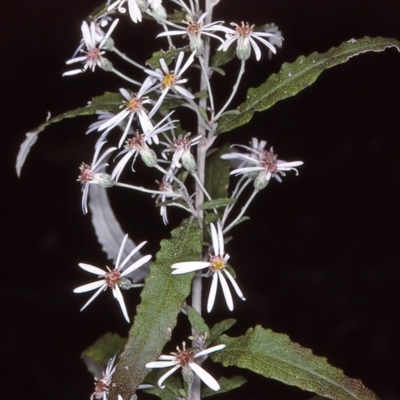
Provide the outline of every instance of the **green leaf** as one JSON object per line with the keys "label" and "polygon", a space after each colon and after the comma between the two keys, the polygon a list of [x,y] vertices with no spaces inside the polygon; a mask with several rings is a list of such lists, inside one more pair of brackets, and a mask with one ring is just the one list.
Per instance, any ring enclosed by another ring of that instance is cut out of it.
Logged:
{"label": "green leaf", "polygon": [[104,95],[95,97],[87,106],[68,111],[48,119],[38,127],[32,131],[26,133],[26,140],[21,144],[19,154],[18,152],[16,165],[17,175],[20,176],[22,167],[31,148],[38,138],[38,134],[44,130],[47,126],[60,121],[66,118],[74,118],[83,115],[91,115],[96,113],[96,111],[107,111],[115,113],[119,113],[119,107],[123,98],[120,93],[105,92]]}
{"label": "green leaf", "polygon": [[212,213],[207,213],[205,217],[205,224],[207,225],[211,223],[217,222],[219,218],[219,215]]}
{"label": "green leaf", "polygon": [[343,43],[339,47],[331,49],[325,53],[320,54],[315,52],[308,56],[301,56],[293,63],[285,63],[278,74],[273,74],[260,86],[256,88],[249,88],[248,93],[247,100],[239,106],[240,115],[234,115],[224,116],[220,119],[218,129],[220,133],[229,131],[248,122],[256,111],[263,111],[273,106],[276,102],[295,95],[307,87],[314,83],[321,73],[325,70],[340,64],[347,62],[350,58],[369,51],[379,52],[391,47],[395,47],[399,50],[400,42],[395,39],[384,38],[380,37],[374,38],[367,37],[357,40],[353,39]]}
{"label": "green leaf", "polygon": [[161,50],[157,52],[153,53],[152,57],[148,60],[147,60],[145,64],[150,66],[154,69],[160,68],[160,64],[159,62],[162,57],[165,61],[167,65],[170,65],[174,59],[178,56],[181,51],[189,51],[185,48],[178,48],[172,47],[167,51]]}
{"label": "green leaf", "polygon": [[211,355],[213,361],[220,362],[225,366],[236,366],[249,369],[264,376],[320,395],[329,399],[346,400],[377,400],[375,394],[363,385],[360,381],[346,377],[341,370],[330,365],[325,358],[314,356],[310,350],[302,347],[298,344],[290,341],[288,336],[264,329],[260,325],[248,330],[245,335],[235,338],[224,335],[217,341],[226,345],[224,350]]}
{"label": "green leaf", "polygon": [[222,148],[215,152],[210,155],[207,159],[205,175],[205,187],[210,196],[215,199],[228,198],[228,194],[227,190],[229,185],[229,180],[230,164],[228,161],[220,159],[222,154],[226,154],[229,150],[229,145],[227,142]]}
{"label": "green leaf", "polygon": [[238,388],[245,384],[247,381],[247,379],[241,376],[235,376],[228,378],[222,377],[218,380],[219,386],[220,384],[220,389],[217,393],[211,389],[207,387],[206,387],[202,390],[201,395],[202,398],[211,396],[217,394],[225,393]]}
{"label": "green leaf", "polygon": [[155,361],[161,353],[165,343],[169,341],[179,313],[185,300],[190,293],[191,284],[194,273],[190,273],[179,275],[171,275],[171,263],[198,259],[201,249],[201,232],[196,219],[185,219],[180,226],[171,232],[171,239],[163,240],[155,262],[151,264],[149,276],[145,279],[145,285],[141,294],[142,301],[137,310],[137,314],[130,332],[128,342],[120,357],[113,381],[119,391],[111,388],[109,400],[116,400],[119,393],[125,399],[130,399],[140,383],[142,383],[149,370],[144,367],[147,362]]}
{"label": "green leaf", "polygon": [[203,203],[201,207],[203,209],[212,209],[222,207],[228,206],[227,205],[235,203],[237,200],[233,198],[221,198],[219,199],[211,200]]}
{"label": "green leaf", "polygon": [[207,338],[210,337],[210,332],[208,327],[199,313],[192,307],[188,305],[186,308],[189,320],[193,329],[199,334],[205,334]]}
{"label": "green leaf", "polygon": [[180,393],[183,389],[181,379],[175,376],[170,377],[164,382],[165,388],[161,389],[158,385],[158,380],[165,374],[166,370],[164,369],[155,369],[146,377],[146,383],[153,384],[154,387],[150,389],[146,389],[146,393],[152,394],[164,400],[175,400],[180,397]]}
{"label": "green leaf", "polygon": [[100,364],[104,367],[111,358],[119,351],[123,349],[127,341],[127,338],[121,338],[118,334],[114,333],[107,333],[98,338],[93,344],[82,352],[81,358],[90,358],[94,362]]}
{"label": "green leaf", "polygon": [[211,60],[211,67],[219,67],[226,64],[227,63],[236,57],[236,48],[235,46],[231,46],[225,51],[216,51]]}
{"label": "green leaf", "polygon": [[217,323],[211,328],[209,341],[206,342],[208,348],[210,344],[213,344],[216,339],[223,333],[232,327],[237,321],[237,320],[230,318]]}

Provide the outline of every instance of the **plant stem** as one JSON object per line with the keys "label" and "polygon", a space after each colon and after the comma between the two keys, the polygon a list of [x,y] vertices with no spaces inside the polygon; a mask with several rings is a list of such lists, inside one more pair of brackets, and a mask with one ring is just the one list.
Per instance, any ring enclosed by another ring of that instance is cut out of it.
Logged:
{"label": "plant stem", "polygon": [[[195,205],[198,212],[198,218],[204,233],[204,212],[200,207],[204,201],[204,193],[202,189],[204,185],[205,171],[205,162],[206,154],[209,144],[206,137],[206,132],[199,119],[198,126],[198,132],[202,137],[197,147],[197,172],[198,182],[196,179],[196,194]],[[202,67],[202,71],[200,81],[200,92],[206,92],[208,84],[208,77],[207,75],[209,67],[210,51],[210,41],[208,37],[204,44],[204,49]],[[202,278],[200,274],[196,274],[193,280],[192,289],[192,306],[200,315],[202,314],[201,310]],[[190,398],[192,400],[200,400],[201,396],[201,383],[199,377],[195,376],[191,389]],[[209,12],[205,20],[205,24],[212,22],[213,0],[205,0],[205,12]],[[207,99],[202,97],[199,101],[199,106],[205,110],[207,110]]]}

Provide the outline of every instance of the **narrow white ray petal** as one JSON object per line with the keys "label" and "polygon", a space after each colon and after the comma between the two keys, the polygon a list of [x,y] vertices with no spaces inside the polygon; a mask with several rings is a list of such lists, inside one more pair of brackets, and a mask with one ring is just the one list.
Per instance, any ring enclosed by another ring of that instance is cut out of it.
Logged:
{"label": "narrow white ray petal", "polygon": [[207,312],[211,312],[212,309],[215,302],[217,288],[218,280],[218,273],[215,272],[213,276],[213,277],[208,298],[207,307]]}
{"label": "narrow white ray petal", "polygon": [[226,347],[226,345],[224,344],[220,344],[206,349],[201,351],[194,356],[194,358],[200,357],[213,352],[218,351]]}
{"label": "narrow white ray petal", "polygon": [[258,62],[261,58],[261,51],[257,43],[253,40],[251,36],[249,38],[251,46],[253,47],[256,57],[256,58]]}
{"label": "narrow white ray petal", "polygon": [[158,382],[159,387],[163,389],[165,386],[162,385],[163,382],[178,369],[182,366],[178,365],[175,365],[175,366],[161,377]]}
{"label": "narrow white ray petal", "polygon": [[131,100],[131,96],[129,92],[125,89],[124,88],[120,88],[119,90],[121,94],[125,99],[129,101]]}
{"label": "narrow white ray petal", "polygon": [[245,167],[243,168],[239,168],[234,170],[230,172],[230,175],[234,175],[232,174],[238,175],[244,173],[255,171],[259,171],[264,170],[264,167]]}
{"label": "narrow white ray petal", "polygon": [[229,287],[225,278],[223,274],[219,271],[217,271],[217,273],[219,276],[225,299],[229,310],[232,311],[233,309],[233,302],[232,295],[231,295]]}
{"label": "narrow white ray petal", "polygon": [[233,277],[228,270],[224,269],[224,272],[226,276],[227,276],[235,290],[235,291],[237,294],[242,300],[246,300],[236,281]]}
{"label": "narrow white ray petal", "polygon": [[[188,59],[180,71],[178,73],[178,68],[176,68],[176,74],[180,75],[179,76],[183,74],[189,66],[193,63],[195,55],[196,52],[193,52]],[[183,54],[182,52],[181,54]]]}
{"label": "narrow white ray petal", "polygon": [[231,153],[225,154],[220,157],[225,160],[232,159],[238,159],[246,161],[253,163],[258,163],[258,161],[254,158],[248,155],[240,153],[233,152]]}
{"label": "narrow white ray petal", "polygon": [[98,129],[99,133],[100,132],[110,127],[114,127],[118,125],[119,123],[120,122],[125,119],[130,112],[128,110],[124,109],[122,111],[103,123]]}
{"label": "narrow white ray petal", "polygon": [[142,20],[142,16],[141,11],[137,3],[136,4],[136,0],[128,0],[129,7],[129,11],[131,18],[134,23],[141,22]]}
{"label": "narrow white ray petal", "polygon": [[157,35],[156,38],[168,36],[179,35],[187,35],[187,33],[184,27],[182,27],[182,30],[178,31],[169,31],[163,32]]}
{"label": "narrow white ray petal", "polygon": [[127,124],[119,142],[118,147],[119,149],[123,145],[132,123],[133,118],[135,115],[134,113],[130,113],[130,115],[128,119]]}
{"label": "narrow white ray petal", "polygon": [[219,255],[220,257],[224,257],[224,240],[220,223],[219,222],[217,223],[218,229],[218,233],[219,251]]}
{"label": "narrow white ray petal", "polygon": [[288,162],[283,161],[281,160],[277,160],[277,167],[279,167],[279,169],[283,169],[286,168],[291,169],[294,167],[300,166],[304,164],[302,161]]}
{"label": "narrow white ray petal", "polygon": [[211,228],[212,240],[214,252],[215,255],[219,256],[220,252],[220,250],[218,236],[216,229],[213,223],[211,223],[210,226]]}
{"label": "narrow white ray petal", "polygon": [[194,95],[191,93],[186,89],[182,86],[176,85],[173,86],[174,90],[175,90],[184,97],[188,98],[189,99],[194,99]]}
{"label": "narrow white ray petal", "polygon": [[107,289],[107,285],[104,283],[92,296],[85,304],[80,310],[81,311],[82,311],[99,295],[106,287]]}
{"label": "narrow white ray petal", "polygon": [[[73,63],[85,61],[87,60],[87,56],[78,56],[80,57],[76,57],[66,61],[66,65],[69,65]],[[79,71],[81,71],[80,69]]]}
{"label": "narrow white ray petal", "polygon": [[84,71],[81,69],[76,69],[74,70],[68,71],[62,74],[64,75],[61,76],[70,76],[81,73]]}
{"label": "narrow white ray petal", "polygon": [[167,88],[162,91],[160,96],[156,103],[152,109],[149,115],[149,119],[153,117],[153,116],[157,111],[161,105],[165,97],[168,92],[169,89]]}
{"label": "narrow white ray petal", "polygon": [[81,293],[89,291],[91,291],[98,288],[103,285],[106,286],[105,282],[104,280],[100,280],[98,281],[92,282],[88,284],[83,285],[78,287],[73,290],[74,293]]}
{"label": "narrow white ray petal", "polygon": [[81,26],[81,30],[84,42],[85,42],[86,47],[90,47],[92,45],[92,41],[91,34],[88,23],[85,21],[84,20]]}
{"label": "narrow white ray petal", "polygon": [[179,71],[181,64],[183,60],[184,54],[185,53],[181,51],[179,54],[176,62],[174,71],[176,75],[179,75]]}
{"label": "narrow white ray petal", "polygon": [[181,274],[191,272],[205,268],[210,266],[210,263],[201,261],[194,261],[192,262],[183,262],[174,264],[170,267],[176,269],[171,273],[175,275],[177,274]]}
{"label": "narrow white ray petal", "polygon": [[121,265],[120,265],[118,269],[121,270],[123,269],[126,264],[131,258],[134,254],[138,252],[147,242],[146,240],[135,247],[124,260]]}
{"label": "narrow white ray petal", "polygon": [[122,277],[141,267],[142,266],[150,260],[152,256],[151,255],[147,255],[138,260],[130,266],[125,270],[123,271],[121,275]]}
{"label": "narrow white ray petal", "polygon": [[112,33],[119,21],[119,19],[115,19],[111,25],[103,39],[99,45],[99,48],[103,47],[103,46],[111,35]]}
{"label": "narrow white ray petal", "polygon": [[178,362],[176,360],[174,361],[160,361],[150,362],[145,365],[146,368],[163,368],[177,365]]}
{"label": "narrow white ray petal", "polygon": [[264,39],[263,39],[258,33],[252,36],[255,40],[256,39],[262,43],[266,46],[275,54],[276,54],[276,50],[274,46],[268,41]]}
{"label": "narrow white ray petal", "polygon": [[122,265],[121,267],[119,267],[120,261],[121,258],[125,247],[126,242],[128,238],[128,234],[127,233],[124,237],[119,250],[115,264],[115,269],[122,269]]}
{"label": "narrow white ray petal", "polygon": [[175,356],[171,355],[160,355],[158,359],[159,360],[175,360],[176,358]]}
{"label": "narrow white ray petal", "polygon": [[105,276],[105,275],[107,272],[95,266],[84,263],[78,263],[79,267],[80,267],[86,271],[96,275],[99,276]]}
{"label": "narrow white ray petal", "polygon": [[129,323],[130,321],[127,311],[123,296],[118,285],[113,288],[113,292],[114,298],[116,298],[119,303],[124,316],[127,322]]}
{"label": "narrow white ray petal", "polygon": [[189,366],[198,377],[210,388],[215,391],[216,391],[220,390],[220,386],[218,383],[210,374],[197,364],[193,362],[189,362]]}

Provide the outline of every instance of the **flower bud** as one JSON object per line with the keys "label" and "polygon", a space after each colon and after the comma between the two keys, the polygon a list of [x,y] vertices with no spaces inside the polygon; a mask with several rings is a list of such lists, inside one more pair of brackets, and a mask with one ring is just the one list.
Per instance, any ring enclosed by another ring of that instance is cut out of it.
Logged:
{"label": "flower bud", "polygon": [[237,57],[241,60],[246,60],[250,58],[251,52],[251,47],[249,37],[243,37],[239,36],[237,43],[236,51]]}
{"label": "flower bud", "polygon": [[271,175],[271,173],[266,173],[266,171],[260,171],[260,172],[254,181],[254,188],[257,190],[261,190],[265,188],[269,182]]}
{"label": "flower bud", "polygon": [[146,149],[142,149],[140,152],[141,157],[143,161],[146,165],[150,167],[154,167],[158,163],[156,154],[152,149],[148,148]]}
{"label": "flower bud", "polygon": [[92,182],[106,188],[108,188],[113,186],[115,182],[114,181],[109,174],[105,173],[96,173],[93,177],[93,178]]}
{"label": "flower bud", "polygon": [[190,384],[193,383],[195,375],[193,371],[192,371],[190,367],[183,366],[182,369],[182,373],[183,379],[186,383]]}
{"label": "flower bud", "polygon": [[191,172],[196,170],[197,166],[194,156],[191,154],[189,150],[185,151],[184,151],[181,158],[182,164],[187,171]]}
{"label": "flower bud", "polygon": [[107,59],[103,57],[101,59],[101,68],[106,71],[109,72],[111,72],[113,69],[113,64]]}

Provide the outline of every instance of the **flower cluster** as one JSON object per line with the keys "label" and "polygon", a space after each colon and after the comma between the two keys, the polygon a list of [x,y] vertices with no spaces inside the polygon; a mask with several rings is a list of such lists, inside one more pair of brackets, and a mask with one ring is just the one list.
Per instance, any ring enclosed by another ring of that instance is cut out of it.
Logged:
{"label": "flower cluster", "polygon": [[[266,141],[253,138],[250,146],[233,145],[244,152],[234,151],[221,157],[237,164],[229,174],[241,176],[228,199],[220,199],[204,180],[206,159],[218,134],[218,124],[233,100],[245,70],[245,63],[254,51],[257,62],[262,58],[260,43],[272,54],[282,43],[282,35],[276,26],[257,27],[246,22],[225,24],[224,21],[211,21],[212,12],[200,10],[198,1],[170,0],[184,11],[185,18],[180,25],[175,18],[170,18],[160,0],[108,0],[101,16],[81,24],[82,41],[75,55],[66,64],[82,63],[82,68],[66,72],[65,76],[99,68],[114,73],[127,83],[119,86],[119,92],[105,97],[104,109],[95,98],[90,105],[98,115],[98,120],[90,125],[86,133],[98,132],[92,164],[82,163],[78,180],[82,185],[82,211],[88,213],[88,198],[91,185],[98,185],[104,188],[121,187],[153,195],[164,225],[168,223],[167,207],[179,207],[195,217],[211,240],[201,256],[175,263],[170,259],[170,279],[179,280],[175,275],[196,272],[196,278],[211,278],[206,308],[209,314],[214,308],[220,286],[228,310],[235,310],[232,289],[241,300],[246,300],[236,280],[236,274],[228,263],[230,256],[225,251],[224,234],[243,220],[244,213],[256,194],[267,185],[272,176],[279,181],[282,174],[304,164],[300,161],[286,162],[278,159],[272,148],[266,150]],[[150,261],[151,255],[142,256],[139,252],[147,242],[143,242],[130,251],[125,250],[129,236],[125,235],[120,246],[113,268],[102,269],[90,264],[80,263],[78,267],[98,277],[95,281],[75,288],[74,293],[95,292],[80,310],[85,309],[100,293],[110,288],[113,296],[118,302],[125,320],[130,321],[122,290],[145,286],[131,281],[130,275]],[[165,30],[156,37],[165,37],[171,49],[165,53],[155,53],[145,66],[136,62],[117,49],[111,36],[119,22],[114,16],[128,11],[132,21],[138,25],[146,17],[155,19]],[[186,344],[169,355],[160,355],[157,361],[143,360],[147,368],[171,368],[158,379],[158,386],[163,389],[165,380],[180,368],[184,379],[190,388],[196,376],[213,391],[220,391],[220,385],[201,365],[208,354],[225,349],[224,343],[206,349],[206,342],[196,342],[196,335],[207,338],[204,332],[192,332],[193,349],[186,349]],[[226,73],[220,67],[209,63],[210,47],[216,40],[217,50],[225,52],[234,45],[241,67],[229,98],[222,106],[214,99],[211,78],[214,72]],[[107,400],[116,366],[114,356],[108,363],[101,377],[95,378],[95,389],[90,400]],[[142,80],[137,81],[117,71],[105,56],[106,50],[137,68],[142,75]],[[151,179],[149,188],[122,182],[130,168],[136,178],[141,171],[140,161],[153,174],[162,174]],[[185,130],[177,109],[185,109],[197,119],[197,128],[191,129],[192,135]],[[232,213],[240,196],[246,196],[246,186],[254,181],[254,190],[241,210],[232,219]],[[200,83],[189,81],[189,73],[200,73]],[[179,36],[187,43],[183,48],[175,46]],[[106,143],[115,141],[116,145],[105,149]],[[114,163],[110,174],[105,172],[110,163]],[[159,186],[154,190],[154,180]],[[202,198],[208,199],[207,207]],[[103,28],[110,24],[106,33]],[[117,150],[116,157],[110,157]]]}

